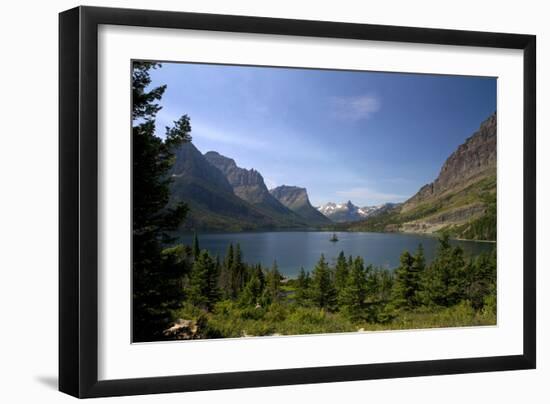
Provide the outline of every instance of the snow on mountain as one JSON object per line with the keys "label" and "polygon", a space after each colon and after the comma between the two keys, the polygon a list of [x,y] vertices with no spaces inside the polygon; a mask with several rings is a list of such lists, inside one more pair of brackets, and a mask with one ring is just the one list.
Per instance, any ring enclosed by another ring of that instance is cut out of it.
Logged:
{"label": "snow on mountain", "polygon": [[335,222],[343,222],[358,221],[377,214],[391,206],[395,205],[388,203],[382,205],[358,207],[350,201],[343,203],[328,202],[327,204],[317,207],[317,210]]}

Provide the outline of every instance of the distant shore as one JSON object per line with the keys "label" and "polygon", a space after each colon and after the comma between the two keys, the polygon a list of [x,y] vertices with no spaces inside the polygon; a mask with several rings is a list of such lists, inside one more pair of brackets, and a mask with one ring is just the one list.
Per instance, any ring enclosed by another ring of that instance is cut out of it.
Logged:
{"label": "distant shore", "polygon": [[478,240],[470,239],[456,238],[452,238],[452,240],[465,241],[479,242],[488,243],[496,243],[496,240]]}

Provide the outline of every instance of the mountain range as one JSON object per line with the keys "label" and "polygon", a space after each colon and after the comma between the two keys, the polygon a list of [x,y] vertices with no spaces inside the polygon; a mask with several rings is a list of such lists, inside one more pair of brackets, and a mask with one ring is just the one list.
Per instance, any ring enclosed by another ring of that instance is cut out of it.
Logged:
{"label": "mountain range", "polygon": [[315,227],[336,230],[394,232],[433,233],[445,231],[456,237],[472,239],[496,240],[496,134],[497,122],[495,113],[482,123],[477,131],[455,150],[445,161],[437,177],[431,182],[423,186],[410,198],[401,204],[387,203],[382,205],[358,207],[350,201],[338,204],[331,202],[316,208],[311,205],[306,188],[284,185],[268,190],[262,175],[256,170],[240,168],[234,160],[212,150],[203,155],[192,143],[181,144],[175,151],[175,162],[171,170],[171,203],[184,202],[191,208],[183,227],[189,229],[232,231],[291,228],[302,229]]}
{"label": "mountain range", "polygon": [[392,203],[387,203],[375,206],[369,206],[359,207],[355,205],[350,201],[338,204],[331,202],[317,207],[317,210],[334,222],[342,223],[345,222],[352,222],[361,220],[384,213],[388,210],[395,208],[398,204]]}
{"label": "mountain range", "polygon": [[[301,228],[330,224],[330,220],[315,210],[311,205],[305,188],[291,187],[280,187],[270,192],[267,187],[261,174],[257,170],[238,167],[235,161],[214,151],[209,151],[203,155],[192,143],[184,143],[175,150],[175,162],[170,173],[172,179],[171,190],[171,203],[184,202],[191,208],[182,227],[190,229],[237,231],[258,229]],[[300,191],[300,197],[294,199],[294,203],[289,203],[292,188]]]}

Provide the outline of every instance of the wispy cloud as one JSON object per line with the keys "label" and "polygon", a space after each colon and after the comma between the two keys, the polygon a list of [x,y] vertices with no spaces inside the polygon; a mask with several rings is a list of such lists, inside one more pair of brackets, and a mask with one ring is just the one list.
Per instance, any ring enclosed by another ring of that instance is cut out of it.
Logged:
{"label": "wispy cloud", "polygon": [[410,196],[398,194],[382,192],[366,187],[356,187],[346,190],[336,191],[336,194],[342,198],[351,200],[357,203],[364,203],[366,202],[374,204],[389,202],[399,202],[404,200]]}
{"label": "wispy cloud", "polygon": [[366,94],[366,95],[346,97],[332,97],[331,102],[334,116],[341,119],[356,121],[369,119],[373,114],[380,110],[381,106],[381,103],[379,98],[371,94]]}
{"label": "wispy cloud", "polygon": [[[257,150],[264,150],[269,147],[269,143],[259,138],[244,131],[238,131],[234,129],[225,128],[221,128],[205,123],[198,118],[191,120],[191,134],[193,142],[196,146],[204,141],[211,143],[222,144],[241,148]],[[157,127],[156,134],[163,139],[166,126],[172,126],[178,115],[168,110],[163,109],[157,116]]]}
{"label": "wispy cloud", "polygon": [[236,132],[231,130],[224,130],[199,123],[194,123],[192,126],[192,135],[194,140],[205,139],[215,142],[252,149],[265,149],[269,147],[269,143],[255,136],[240,132]]}

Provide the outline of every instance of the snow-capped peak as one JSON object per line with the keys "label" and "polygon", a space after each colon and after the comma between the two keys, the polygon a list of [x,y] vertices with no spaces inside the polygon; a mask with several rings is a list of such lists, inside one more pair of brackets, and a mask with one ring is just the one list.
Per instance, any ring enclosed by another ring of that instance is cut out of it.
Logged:
{"label": "snow-capped peak", "polygon": [[344,222],[361,220],[378,213],[383,209],[394,204],[384,204],[373,206],[369,206],[359,207],[355,205],[350,201],[342,203],[329,202],[323,205],[316,207],[320,212],[334,221],[339,222]]}

